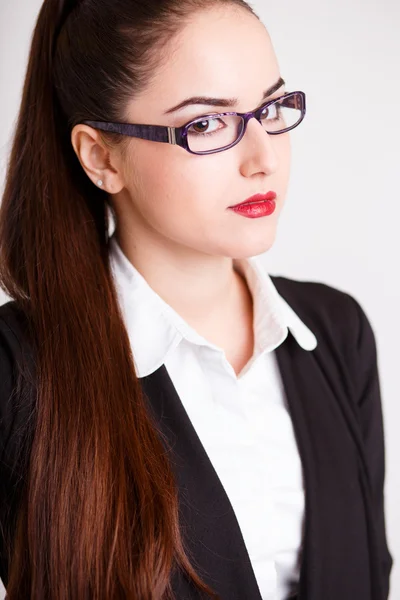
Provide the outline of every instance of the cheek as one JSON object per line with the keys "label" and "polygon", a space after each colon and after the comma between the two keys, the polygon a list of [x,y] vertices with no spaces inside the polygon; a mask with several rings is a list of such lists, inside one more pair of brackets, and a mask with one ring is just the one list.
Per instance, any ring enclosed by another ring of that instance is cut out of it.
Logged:
{"label": "cheek", "polygon": [[197,157],[177,148],[168,148],[166,152],[151,152],[146,158],[145,154],[136,162],[135,169],[141,175],[133,185],[138,191],[142,213],[166,224],[173,222],[178,218],[179,222],[199,224],[199,219],[205,220],[211,214],[215,214],[215,210],[223,208],[225,203],[229,205],[228,191],[233,179],[228,175],[233,172],[228,159],[220,156],[218,160],[211,156]]}

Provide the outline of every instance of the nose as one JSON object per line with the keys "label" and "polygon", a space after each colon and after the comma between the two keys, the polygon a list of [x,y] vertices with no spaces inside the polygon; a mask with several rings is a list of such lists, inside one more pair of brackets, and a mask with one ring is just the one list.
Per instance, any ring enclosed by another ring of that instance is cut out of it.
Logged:
{"label": "nose", "polygon": [[255,118],[251,118],[248,123],[246,131],[243,138],[237,146],[241,155],[241,168],[242,174],[248,176],[255,172],[261,172],[270,175],[276,172],[279,166],[279,162],[275,142],[276,136],[272,136],[267,133],[261,123]]}

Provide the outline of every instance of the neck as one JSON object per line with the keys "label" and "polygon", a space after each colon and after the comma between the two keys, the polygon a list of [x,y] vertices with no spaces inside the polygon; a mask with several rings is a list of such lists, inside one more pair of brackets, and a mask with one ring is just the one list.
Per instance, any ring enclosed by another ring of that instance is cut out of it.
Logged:
{"label": "neck", "polygon": [[145,250],[142,245],[133,243],[132,239],[116,229],[115,236],[124,254],[146,280],[150,287],[190,325],[206,337],[215,336],[223,329],[238,323],[248,322],[252,317],[252,299],[245,280],[236,272],[231,258],[209,255],[191,251],[186,248],[169,247],[165,245],[147,244]]}

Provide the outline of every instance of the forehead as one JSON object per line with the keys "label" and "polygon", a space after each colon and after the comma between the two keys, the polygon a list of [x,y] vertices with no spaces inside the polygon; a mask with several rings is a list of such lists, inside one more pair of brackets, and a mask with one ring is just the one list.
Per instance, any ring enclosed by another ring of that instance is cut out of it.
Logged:
{"label": "forehead", "polygon": [[191,95],[211,95],[221,97],[239,97],[248,107],[259,101],[263,90],[279,79],[280,71],[270,37],[263,23],[242,8],[225,6],[204,10],[194,14],[190,21],[170,43],[164,50],[165,58],[162,65],[155,73],[150,86],[143,94],[131,104],[136,115],[140,112],[160,115],[166,110]]}

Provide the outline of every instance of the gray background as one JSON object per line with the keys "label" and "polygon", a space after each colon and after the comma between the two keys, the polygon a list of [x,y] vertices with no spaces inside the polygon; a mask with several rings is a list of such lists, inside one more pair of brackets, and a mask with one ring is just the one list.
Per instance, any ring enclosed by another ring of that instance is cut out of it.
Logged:
{"label": "gray background", "polygon": [[[377,338],[383,397],[387,455],[386,508],[389,544],[395,560],[392,578],[391,600],[400,599],[400,567],[396,563],[400,555],[400,439],[399,364],[400,246],[399,240],[400,112],[400,3],[395,0],[312,0],[276,2],[259,0],[252,3],[271,34],[288,90],[302,89],[308,94],[308,114],[303,124],[293,132],[293,162],[291,184],[276,243],[263,259],[268,272],[300,279],[322,281],[351,293],[359,300],[369,316]],[[3,188],[5,167],[20,97],[31,33],[42,0],[0,0],[0,192]],[[0,303],[8,300],[3,294]]]}

